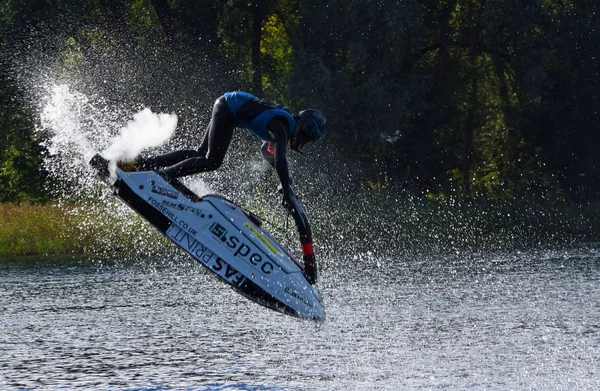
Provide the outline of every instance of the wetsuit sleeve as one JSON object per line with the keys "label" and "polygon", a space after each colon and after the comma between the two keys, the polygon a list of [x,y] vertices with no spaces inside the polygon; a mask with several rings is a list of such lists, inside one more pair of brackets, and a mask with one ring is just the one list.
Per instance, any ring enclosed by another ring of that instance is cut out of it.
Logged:
{"label": "wetsuit sleeve", "polygon": [[[290,187],[290,182],[286,151],[288,140],[288,131],[282,122],[274,118],[268,123],[267,128],[271,136],[275,140],[271,144],[273,151],[273,161],[272,165],[276,171],[280,180],[285,198],[289,195]],[[266,149],[270,148],[267,144]],[[263,143],[263,148],[265,147]]]}
{"label": "wetsuit sleeve", "polygon": [[275,169],[280,179],[282,187],[286,207],[292,215],[299,233],[302,247],[304,266],[304,273],[310,283],[313,284],[317,281],[317,273],[316,260],[313,249],[311,228],[306,214],[296,195],[290,185],[290,180],[286,155],[286,151],[288,140],[288,129],[280,122],[276,120],[271,120],[267,127],[271,135],[275,141],[272,143],[265,143],[262,147],[263,156]]}

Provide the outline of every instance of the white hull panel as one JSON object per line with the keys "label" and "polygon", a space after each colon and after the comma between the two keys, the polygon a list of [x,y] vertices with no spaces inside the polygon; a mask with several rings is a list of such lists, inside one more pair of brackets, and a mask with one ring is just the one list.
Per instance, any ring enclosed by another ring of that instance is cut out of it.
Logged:
{"label": "white hull panel", "polygon": [[115,194],[148,220],[176,244],[223,281],[250,299],[267,307],[299,317],[320,320],[325,318],[324,306],[316,286],[310,284],[304,275],[302,266],[276,241],[260,227],[260,223],[240,207],[217,195],[208,195],[200,199],[176,181],[168,182],[153,171],[127,172],[117,169],[118,180],[114,184]]}

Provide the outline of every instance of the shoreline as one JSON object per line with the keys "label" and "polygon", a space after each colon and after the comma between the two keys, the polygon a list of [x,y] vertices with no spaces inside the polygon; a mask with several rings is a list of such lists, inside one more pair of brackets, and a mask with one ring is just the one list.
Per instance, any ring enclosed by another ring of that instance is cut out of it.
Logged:
{"label": "shoreline", "polygon": [[[547,206],[528,212],[518,210],[518,203],[510,203],[500,210],[491,202],[482,202],[475,208],[466,204],[449,205],[438,201],[412,202],[409,212],[401,206],[372,198],[369,210],[361,211],[367,223],[354,227],[348,225],[346,216],[339,213],[320,224],[316,235],[323,252],[352,253],[368,244],[374,252],[382,253],[398,251],[420,253],[429,249],[436,252],[473,250],[489,248],[551,247],[576,243],[600,242],[599,203],[582,206],[564,204],[549,213]],[[110,257],[116,254],[153,255],[168,254],[171,250],[168,240],[135,213],[107,213],[105,208],[66,204],[28,204],[0,203],[0,261],[17,258],[62,256],[69,257],[104,256]],[[380,237],[382,231],[396,238],[387,242]],[[517,214],[507,220],[506,214]]]}

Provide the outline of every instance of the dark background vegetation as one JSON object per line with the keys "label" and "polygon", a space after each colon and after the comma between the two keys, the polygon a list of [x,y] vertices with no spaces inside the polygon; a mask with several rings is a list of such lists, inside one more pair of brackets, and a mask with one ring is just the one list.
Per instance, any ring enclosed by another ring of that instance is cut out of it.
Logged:
{"label": "dark background vegetation", "polygon": [[44,151],[36,132],[37,110],[31,91],[32,64],[53,72],[81,90],[101,95],[116,105],[149,105],[156,111],[178,112],[181,134],[197,131],[198,122],[205,121],[214,99],[229,89],[243,89],[298,110],[309,106],[320,108],[328,116],[330,133],[318,151],[331,181],[342,176],[350,191],[361,189],[437,197],[532,199],[558,199],[580,204],[600,200],[600,146],[598,90],[599,84],[600,3],[596,0],[564,1],[407,0],[401,1],[354,0],[267,0],[263,1],[213,0],[3,0],[0,7],[0,201],[46,201],[48,174],[40,169]]}

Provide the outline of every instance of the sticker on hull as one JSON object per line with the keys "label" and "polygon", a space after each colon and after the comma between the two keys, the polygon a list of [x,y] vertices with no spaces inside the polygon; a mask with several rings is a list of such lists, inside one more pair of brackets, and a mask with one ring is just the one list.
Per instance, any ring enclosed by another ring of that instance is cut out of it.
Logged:
{"label": "sticker on hull", "polygon": [[166,232],[166,235],[173,241],[189,253],[196,259],[220,277],[232,285],[240,287],[245,280],[244,275],[238,271],[214,253],[182,228],[176,225],[172,225]]}

